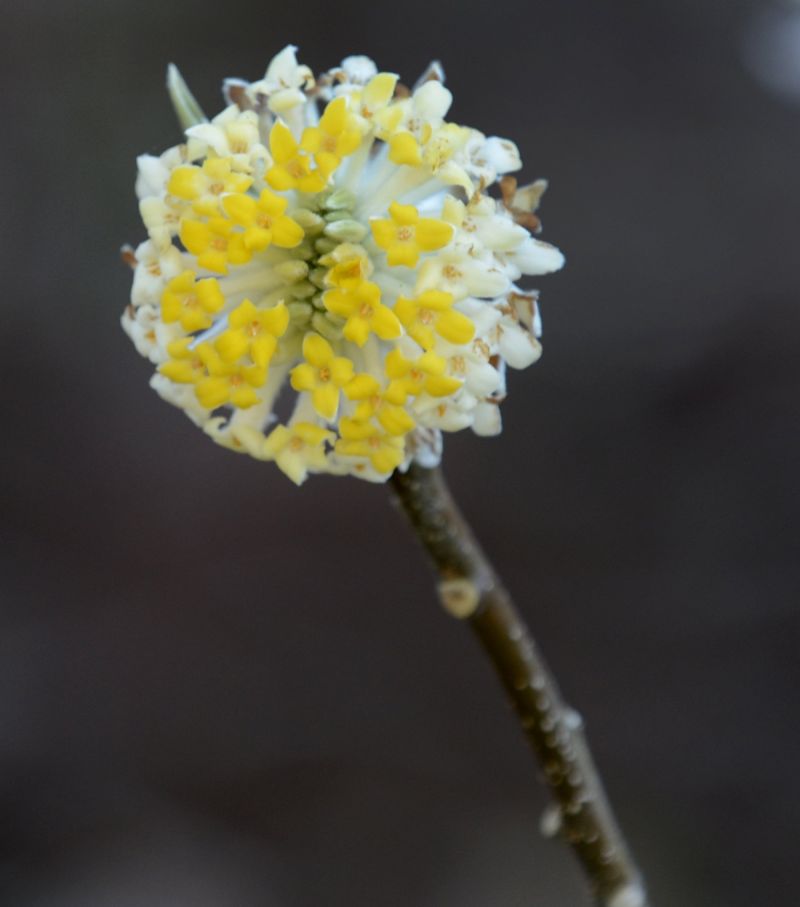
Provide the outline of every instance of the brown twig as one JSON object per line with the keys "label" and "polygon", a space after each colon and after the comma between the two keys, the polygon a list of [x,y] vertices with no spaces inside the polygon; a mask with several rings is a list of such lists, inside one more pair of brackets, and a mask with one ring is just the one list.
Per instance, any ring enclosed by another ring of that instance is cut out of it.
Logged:
{"label": "brown twig", "polygon": [[406,473],[396,472],[390,482],[416,533],[438,570],[440,599],[447,612],[470,623],[501,680],[517,712],[522,728],[541,766],[543,777],[555,800],[542,825],[549,834],[561,833],[580,861],[597,904],[603,907],[649,907],[642,880],[611,810],[584,737],[580,717],[565,705],[557,686],[528,629],[458,509],[439,470],[412,464]]}

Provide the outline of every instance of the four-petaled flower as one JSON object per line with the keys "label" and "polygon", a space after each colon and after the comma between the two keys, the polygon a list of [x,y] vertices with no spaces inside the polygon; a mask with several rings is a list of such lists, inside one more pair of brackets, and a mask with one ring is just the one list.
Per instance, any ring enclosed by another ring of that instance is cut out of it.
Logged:
{"label": "four-petaled flower", "polygon": [[436,342],[436,334],[453,344],[465,344],[471,340],[475,332],[475,326],[467,316],[453,308],[454,299],[451,294],[437,290],[429,290],[422,293],[415,299],[399,297],[393,310],[409,335],[425,350],[432,350]]}
{"label": "four-petaled flower", "polygon": [[404,441],[402,436],[386,433],[373,424],[343,417],[340,422],[340,439],[336,442],[335,451],[342,456],[367,458],[377,472],[385,475],[391,473],[404,460]]}
{"label": "four-petaled flower", "polygon": [[288,427],[283,425],[277,426],[264,441],[263,454],[267,457],[274,460],[281,470],[298,485],[304,481],[309,470],[319,470],[324,468],[326,459],[324,444],[333,441],[335,437],[334,433],[315,424],[307,422],[296,422]]}
{"label": "four-petaled flower", "polygon": [[285,215],[288,201],[265,188],[257,200],[248,195],[237,193],[224,196],[222,200],[222,208],[234,224],[244,228],[243,239],[244,246],[249,250],[260,251],[273,244],[282,248],[292,248],[298,245],[304,237],[304,230],[296,221]]}
{"label": "four-petaled flower", "polygon": [[241,363],[226,362],[210,344],[204,343],[197,346],[197,354],[206,367],[208,374],[200,379],[195,386],[195,391],[198,401],[208,409],[215,409],[227,403],[237,408],[246,409],[256,404],[260,399],[255,389],[264,385],[267,372],[266,367]]}
{"label": "four-petaled flower", "polygon": [[228,272],[228,265],[239,265],[248,262],[252,256],[252,251],[245,246],[243,234],[234,231],[234,223],[222,217],[212,217],[206,222],[184,217],[180,229],[180,240],[190,253],[196,256],[199,266],[223,275]]}
{"label": "four-petaled flower", "polygon": [[389,207],[390,219],[373,218],[370,223],[374,239],[378,246],[387,251],[387,261],[390,266],[404,265],[412,268],[416,266],[421,253],[435,251],[447,245],[452,238],[454,231],[452,225],[440,220],[429,218],[421,218],[417,209],[412,205],[404,205],[394,202]]}
{"label": "four-petaled flower", "polygon": [[289,129],[282,121],[278,120],[272,128],[269,138],[269,145],[275,164],[266,172],[266,181],[276,191],[297,190],[304,193],[319,193],[325,188],[327,175],[319,170],[311,170],[312,159],[299,145]]}
{"label": "four-petaled flower", "polygon": [[299,392],[309,392],[316,412],[328,421],[335,419],[338,408],[340,390],[353,378],[354,367],[351,359],[336,356],[330,344],[318,334],[310,332],[304,336],[302,350],[305,361],[291,370],[291,386]]}
{"label": "four-petaled flower", "polygon": [[208,158],[201,166],[187,165],[176,167],[172,172],[167,183],[167,191],[178,198],[191,202],[192,209],[199,215],[212,216],[218,213],[220,200],[224,193],[243,193],[252,185],[253,179],[245,174],[232,172],[231,160],[224,158]]}
{"label": "four-petaled flower", "polygon": [[367,422],[374,417],[390,435],[405,435],[415,427],[415,420],[403,406],[405,395],[401,389],[391,384],[383,389],[380,382],[373,376],[365,373],[356,376],[344,389],[345,395],[350,399],[358,403],[353,415],[354,421]]}
{"label": "four-petaled flower", "polygon": [[163,322],[167,324],[179,322],[184,330],[191,332],[208,328],[212,323],[211,315],[220,311],[226,302],[217,280],[213,278],[197,280],[194,272],[187,270],[169,281],[161,296],[161,312]]}
{"label": "four-petaled flower", "polygon": [[329,175],[340,165],[341,159],[354,152],[361,142],[361,132],[352,122],[352,117],[348,112],[346,99],[341,97],[328,104],[320,120],[318,127],[307,127],[304,131],[301,142],[301,148],[307,152],[313,154],[316,165],[323,174]]}
{"label": "four-petaled flower", "polygon": [[425,352],[415,360],[406,359],[398,348],[387,355],[385,364],[387,376],[392,380],[392,387],[402,389],[404,403],[406,396],[417,396],[424,392],[433,397],[441,397],[453,395],[462,386],[462,381],[445,374],[447,364],[444,358],[432,352]]}
{"label": "four-petaled flower", "polygon": [[323,301],[326,308],[334,314],[347,319],[343,329],[343,337],[363,348],[371,332],[383,340],[389,340],[399,337],[402,333],[402,328],[397,316],[392,310],[382,303],[380,287],[374,283],[363,280],[351,290],[331,289],[324,294]]}
{"label": "four-petaled flower", "polygon": [[222,360],[227,363],[233,362],[248,354],[254,365],[262,369],[267,368],[277,347],[278,339],[285,333],[289,323],[289,314],[284,302],[270,308],[257,308],[249,299],[245,299],[237,308],[230,312],[228,320],[229,327],[216,340],[214,345]]}

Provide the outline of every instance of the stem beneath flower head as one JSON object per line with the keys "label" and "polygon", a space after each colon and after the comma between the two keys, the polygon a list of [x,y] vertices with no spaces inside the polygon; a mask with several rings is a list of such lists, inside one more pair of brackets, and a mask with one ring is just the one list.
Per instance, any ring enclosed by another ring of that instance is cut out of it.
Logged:
{"label": "stem beneath flower head", "polygon": [[457,507],[439,469],[428,469],[413,463],[405,473],[395,472],[390,480],[398,500],[439,572],[439,594],[446,611],[469,622],[494,666],[514,706],[523,729],[542,769],[543,778],[555,801],[542,826],[546,834],[560,832],[575,852],[587,877],[596,903],[602,907],[648,907],[649,902],[641,878],[612,812],[583,735],[579,716],[565,705],[554,678],[540,654],[530,632]]}

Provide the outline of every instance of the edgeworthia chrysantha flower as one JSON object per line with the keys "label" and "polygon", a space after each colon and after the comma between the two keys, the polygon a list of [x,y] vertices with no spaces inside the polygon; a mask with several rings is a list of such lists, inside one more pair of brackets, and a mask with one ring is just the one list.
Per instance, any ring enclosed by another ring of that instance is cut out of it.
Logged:
{"label": "edgeworthia chrysantha flower", "polygon": [[[501,431],[499,404],[506,394],[506,366],[523,369],[540,358],[537,294],[516,285],[522,276],[552,273],[564,264],[560,251],[530,235],[540,228],[535,212],[546,184],[541,180],[521,188],[510,174],[522,166],[515,144],[446,120],[452,99],[439,64],[432,64],[412,91],[365,57],[351,57],[318,78],[297,60],[291,45],[275,57],[262,80],[252,83],[231,79],[224,84],[228,107],[209,123],[178,73],[170,66],[168,88],[187,140],[158,156],[142,155],[138,160],[137,194],[148,239],[125,256],[134,268],[132,295],[121,322],[140,353],[158,367],[150,384],[165,399],[179,407],[218,444],[276,463],[298,485],[311,473],[347,474],[380,482],[416,457],[426,466],[435,465],[441,449],[440,432],[469,428],[483,436]],[[274,415],[279,399],[283,422]]]}

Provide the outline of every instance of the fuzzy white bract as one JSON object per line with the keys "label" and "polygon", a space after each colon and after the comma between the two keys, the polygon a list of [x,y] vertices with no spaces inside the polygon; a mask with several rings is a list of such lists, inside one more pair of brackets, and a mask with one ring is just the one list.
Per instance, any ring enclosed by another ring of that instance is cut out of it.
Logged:
{"label": "fuzzy white bract", "polygon": [[[131,300],[121,320],[138,351],[158,367],[151,384],[163,398],[183,409],[217,443],[263,460],[272,460],[298,485],[311,473],[347,474],[380,482],[415,457],[432,466],[441,448],[439,432],[469,428],[484,436],[501,430],[499,405],[506,392],[506,365],[524,369],[540,357],[537,293],[516,285],[523,275],[542,275],[562,267],[562,253],[530,235],[540,228],[535,212],[545,185],[542,180],[519,188],[510,173],[522,167],[516,145],[446,120],[452,99],[439,64],[432,64],[412,91],[365,57],[351,57],[318,78],[298,62],[290,45],[274,58],[260,82],[225,81],[227,107],[209,123],[173,67],[167,82],[187,140],[159,156],[140,156],[137,191],[148,239],[126,255],[135,270]],[[273,413],[277,406],[289,415],[282,424]]]}

